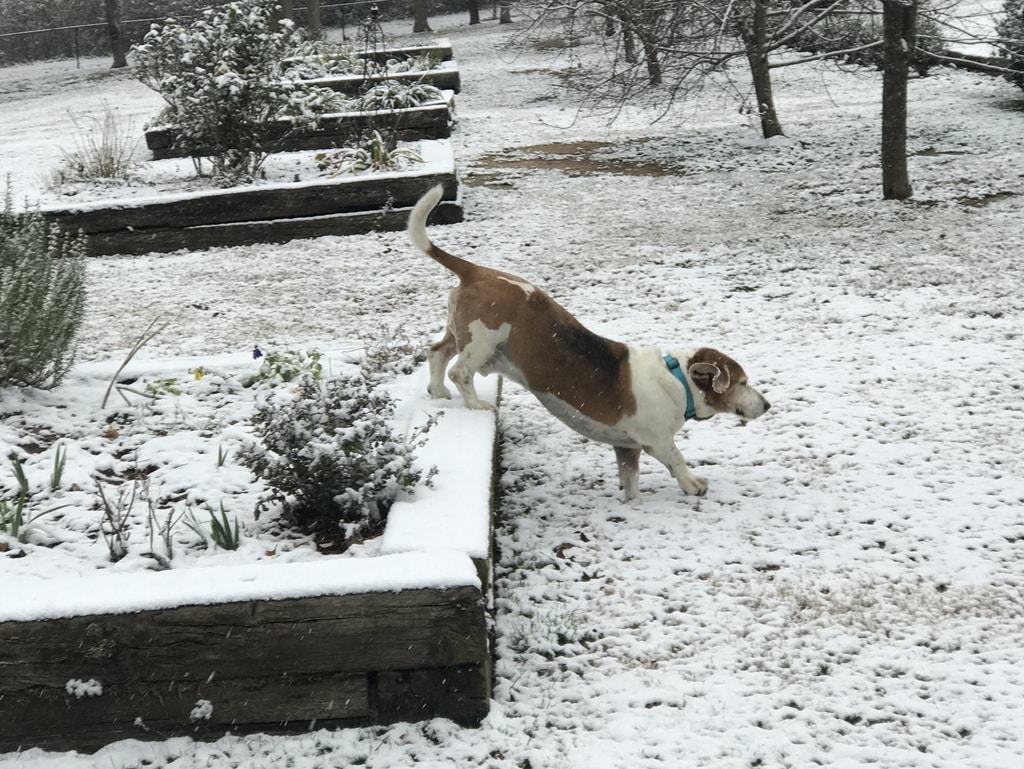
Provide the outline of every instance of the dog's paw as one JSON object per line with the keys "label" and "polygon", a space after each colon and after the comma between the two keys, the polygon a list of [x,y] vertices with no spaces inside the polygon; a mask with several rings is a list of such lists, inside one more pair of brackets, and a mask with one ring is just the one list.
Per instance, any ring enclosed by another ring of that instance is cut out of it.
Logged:
{"label": "dog's paw", "polygon": [[639,498],[640,495],[638,487],[634,485],[624,486],[620,484],[620,490],[622,493],[622,500],[625,502],[630,502]]}
{"label": "dog's paw", "polygon": [[466,402],[466,407],[473,410],[496,411],[496,407],[493,405],[484,401],[476,400],[473,402]]}
{"label": "dog's paw", "polygon": [[438,399],[451,399],[452,397],[451,392],[443,384],[437,387],[433,386],[428,386],[428,394],[431,398]]}
{"label": "dog's paw", "polygon": [[689,473],[681,482],[682,489],[688,494],[698,496],[704,496],[708,489],[708,481],[701,477]]}

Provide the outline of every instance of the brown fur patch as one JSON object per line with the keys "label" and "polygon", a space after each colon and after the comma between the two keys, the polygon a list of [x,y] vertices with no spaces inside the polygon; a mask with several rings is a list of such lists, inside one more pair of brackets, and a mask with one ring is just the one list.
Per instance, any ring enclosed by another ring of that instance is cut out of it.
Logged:
{"label": "brown fur patch", "polygon": [[469,324],[478,320],[491,330],[508,324],[510,330],[504,348],[498,350],[522,375],[526,387],[535,393],[551,394],[592,420],[609,425],[636,412],[636,401],[630,386],[630,369],[627,346],[589,331],[570,313],[544,292],[521,278],[474,264],[474,269],[457,272],[462,282],[452,293],[454,331],[460,348],[470,340]]}
{"label": "brown fur patch", "polygon": [[694,382],[704,395],[704,400],[709,407],[720,413],[729,413],[735,409],[731,397],[737,385],[746,382],[747,377],[742,367],[734,360],[728,356],[714,349],[705,347],[697,350],[687,362],[687,368],[696,363],[706,363],[714,365],[728,377],[729,384],[726,390],[721,393],[715,391],[712,378],[708,376],[693,376]]}

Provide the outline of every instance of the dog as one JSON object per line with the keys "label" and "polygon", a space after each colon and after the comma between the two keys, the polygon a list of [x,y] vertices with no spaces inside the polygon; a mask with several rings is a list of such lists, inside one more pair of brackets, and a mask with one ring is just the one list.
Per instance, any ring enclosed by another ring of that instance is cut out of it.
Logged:
{"label": "dog", "polygon": [[431,241],[426,230],[426,218],[444,195],[440,184],[426,193],[410,211],[407,233],[414,246],[456,275],[460,284],[450,292],[447,324],[443,338],[428,349],[430,397],[451,398],[444,381],[450,360],[457,358],[448,375],[469,409],[494,409],[479,399],[474,386],[474,375],[498,373],[528,389],[557,418],[586,438],[614,446],[620,484],[627,501],[639,497],[639,460],[642,451],[664,464],[686,494],[705,495],[708,482],[692,473],[673,438],[688,419],[704,420],[723,412],[737,415],[744,421],[758,418],[771,408],[767,399],[749,384],[743,368],[729,356],[710,348],[665,351],[652,347],[638,348],[602,337],[586,329],[572,314],[537,287],[520,277],[479,265],[445,252]]}

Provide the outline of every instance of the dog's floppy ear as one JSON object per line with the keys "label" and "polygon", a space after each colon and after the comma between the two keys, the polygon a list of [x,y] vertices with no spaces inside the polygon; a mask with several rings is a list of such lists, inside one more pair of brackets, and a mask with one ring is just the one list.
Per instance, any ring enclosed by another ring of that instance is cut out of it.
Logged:
{"label": "dog's floppy ear", "polygon": [[689,374],[700,388],[706,390],[712,390],[720,395],[728,390],[730,383],[730,376],[727,369],[723,369],[711,362],[695,362],[689,368]]}

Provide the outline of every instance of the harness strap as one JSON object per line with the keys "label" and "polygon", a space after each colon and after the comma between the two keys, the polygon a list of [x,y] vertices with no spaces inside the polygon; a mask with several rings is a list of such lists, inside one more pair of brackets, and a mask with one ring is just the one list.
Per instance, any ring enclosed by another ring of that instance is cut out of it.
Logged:
{"label": "harness strap", "polygon": [[673,375],[683,386],[686,396],[686,405],[685,418],[688,420],[696,418],[695,404],[691,388],[681,368],[679,361],[671,355],[667,354],[662,356],[669,370]]}

